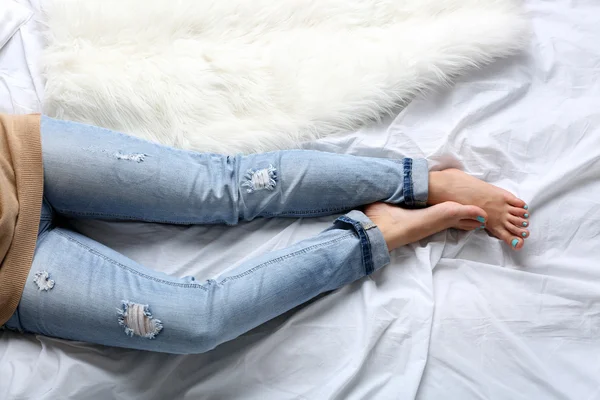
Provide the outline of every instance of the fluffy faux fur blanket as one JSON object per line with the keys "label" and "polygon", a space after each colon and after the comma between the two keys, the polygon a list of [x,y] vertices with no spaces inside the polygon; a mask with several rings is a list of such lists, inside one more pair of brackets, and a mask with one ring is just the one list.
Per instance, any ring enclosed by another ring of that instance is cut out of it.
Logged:
{"label": "fluffy faux fur blanket", "polygon": [[415,94],[435,85],[444,84],[470,68],[519,51],[526,44],[528,24],[519,0],[116,0],[47,0],[45,9],[48,45],[45,52],[44,65],[47,80],[44,110],[49,115],[117,129],[156,141],[184,148],[216,152],[249,152],[295,147],[299,142],[355,128],[393,110]]}

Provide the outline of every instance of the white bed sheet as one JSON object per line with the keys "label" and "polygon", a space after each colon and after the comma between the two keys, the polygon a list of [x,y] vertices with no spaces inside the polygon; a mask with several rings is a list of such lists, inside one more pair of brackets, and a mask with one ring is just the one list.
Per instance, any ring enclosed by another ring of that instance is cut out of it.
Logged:
{"label": "white bed sheet", "polygon": [[[454,88],[414,101],[395,118],[368,129],[306,145],[316,149],[372,156],[425,156],[435,168],[459,164],[471,173],[516,193],[530,203],[532,235],[524,251],[516,253],[484,233],[447,232],[394,253],[392,264],[377,274],[310,303],[206,354],[194,356],[176,356],[108,348],[8,332],[0,332],[0,399],[162,399],[166,398],[207,399],[409,399],[600,399],[600,46],[599,1],[528,0],[527,5],[533,21],[534,36],[528,54],[501,61],[460,81]],[[78,229],[142,263],[173,274],[207,278],[253,255],[282,247],[327,228],[332,218],[313,220],[260,220],[234,227],[172,227],[139,224],[79,223]],[[36,69],[42,42],[31,19],[0,51],[0,111],[38,112],[42,91],[41,73]],[[16,0],[0,0],[0,14],[4,5]],[[17,1],[30,8],[27,0]]]}

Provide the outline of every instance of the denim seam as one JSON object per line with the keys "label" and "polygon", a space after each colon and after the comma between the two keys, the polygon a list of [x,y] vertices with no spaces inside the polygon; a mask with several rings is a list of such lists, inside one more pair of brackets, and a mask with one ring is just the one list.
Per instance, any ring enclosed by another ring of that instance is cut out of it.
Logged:
{"label": "denim seam", "polygon": [[[168,146],[145,139],[139,137],[134,135],[128,134],[118,131],[101,127],[98,127],[103,134],[106,133],[101,131],[107,131],[129,140],[133,139],[141,144],[150,145],[160,149],[169,148],[174,151],[194,156],[201,155],[224,157],[227,157],[228,154],[207,152],[202,152],[174,147],[175,146]],[[62,124],[69,121],[65,121],[45,116],[41,116],[49,120],[48,123],[57,124]],[[295,153],[308,151],[309,150],[297,149],[286,150],[287,153],[296,152]],[[229,154],[231,156],[246,155],[242,153],[236,153],[234,154]],[[264,153],[262,154],[267,154],[276,153],[276,151]],[[82,122],[81,125],[91,126]]]}
{"label": "denim seam", "polygon": [[[147,145],[151,145],[159,149],[169,147],[169,146],[164,145],[132,135],[128,134],[118,131],[106,128],[98,127],[103,135],[107,133],[102,131],[107,131],[129,140],[133,139],[141,144]],[[220,156],[227,156],[224,154],[213,153],[207,152],[196,152],[196,151],[178,148],[171,146],[170,148],[175,151],[190,155],[197,155]],[[53,120],[49,123],[55,123],[71,122],[69,121],[63,121],[49,117],[47,118]],[[82,123],[82,125],[90,126],[88,124]]]}
{"label": "denim seam", "polygon": [[278,213],[266,213],[261,215],[264,215],[273,217],[282,216],[289,216],[287,215],[296,216],[300,216],[308,214],[316,214],[325,212],[329,213],[330,212],[342,212],[350,209],[353,207],[337,207],[335,208],[329,208],[312,210],[300,211],[289,211]]}
{"label": "denim seam", "polygon": [[[55,209],[59,214],[68,215],[80,216],[87,217],[102,217],[113,218],[118,219],[122,221],[160,223],[178,225],[193,225],[197,223],[191,222],[184,222],[171,220],[155,219],[144,218],[143,220],[138,217],[134,217],[126,215],[120,214],[103,213],[95,212],[76,212],[68,210],[60,209]],[[220,219],[216,220],[203,221],[204,224],[225,223],[227,222],[223,220]]]}
{"label": "denim seam", "polygon": [[86,249],[91,253],[101,258],[110,263],[141,277],[149,279],[157,282],[162,283],[173,286],[189,288],[198,288],[208,292],[207,288],[200,284],[184,284],[172,282],[154,277],[140,272],[132,268],[122,264],[101,253],[96,250],[91,248],[83,243],[59,231],[53,231],[62,236],[66,239],[73,242]]}
{"label": "denim seam", "polygon": [[272,264],[276,262],[282,261],[313,250],[333,244],[337,243],[353,235],[353,233],[347,233],[341,237],[322,243],[317,244],[289,254],[267,261],[256,266],[240,274],[233,276],[225,278],[217,283],[221,285],[229,281],[232,281],[248,275],[264,267]]}
{"label": "denim seam", "polygon": [[[61,209],[55,209],[59,214],[92,217],[102,217],[113,218],[125,221],[141,221],[140,218],[121,214],[102,213],[90,212],[77,212]],[[346,207],[342,208],[333,208],[302,211],[289,211],[281,213],[265,213],[260,215],[264,217],[283,217],[287,216],[300,217],[304,215],[325,213],[340,212],[348,210],[351,207]],[[169,220],[144,218],[143,222],[160,223],[178,225],[193,225],[198,223],[196,222],[185,222]],[[204,224],[224,223],[229,224],[228,222],[222,219],[215,219],[201,222]]]}
{"label": "denim seam", "polygon": [[369,275],[373,273],[375,269],[373,260],[371,244],[366,230],[359,221],[356,221],[346,216],[338,217],[338,220],[351,225],[355,230],[360,240],[363,265],[365,270],[365,274]]}
{"label": "denim seam", "polygon": [[[144,274],[132,268],[122,264],[95,250],[75,239],[58,231],[54,231],[58,234],[68,240],[73,242],[86,249],[91,253],[103,259],[108,262],[134,274],[144,278],[168,285],[186,288],[197,288],[208,292],[208,288],[201,284],[183,284],[164,280]],[[306,252],[317,248],[336,243],[354,234],[349,233],[341,237],[334,239],[324,243],[317,244],[290,254],[262,263],[243,273],[232,277],[228,277],[217,284],[222,284],[228,281],[234,280],[247,275],[259,269],[271,264]],[[207,282],[215,282],[212,279],[208,279]]]}
{"label": "denim seam", "polygon": [[412,175],[412,159],[408,158],[405,158],[403,163],[404,169],[403,190],[404,194],[405,204],[410,206],[414,205],[415,201],[414,196],[414,191]]}

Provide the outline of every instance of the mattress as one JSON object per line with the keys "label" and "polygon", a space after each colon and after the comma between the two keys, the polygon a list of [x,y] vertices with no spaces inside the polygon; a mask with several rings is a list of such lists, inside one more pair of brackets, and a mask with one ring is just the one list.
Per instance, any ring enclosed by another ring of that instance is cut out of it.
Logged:
{"label": "mattress", "polygon": [[[0,398],[5,399],[398,399],[600,399],[600,46],[600,2],[527,0],[526,5],[533,24],[533,37],[527,53],[497,62],[460,80],[456,85],[414,100],[396,116],[358,131],[305,144],[304,148],[377,157],[426,157],[434,170],[455,165],[528,201],[531,212],[531,235],[522,251],[516,252],[486,233],[447,231],[394,252],[391,264],[374,275],[306,304],[208,353],[189,356],[159,354],[97,346],[32,335],[0,332]],[[286,246],[329,227],[332,217],[314,219],[262,219],[232,227],[177,227],[134,223],[78,222],[76,229],[146,265],[176,275],[193,275],[200,279],[211,277],[252,256]],[[36,0],[0,0],[0,19],[11,8],[11,21],[20,20],[10,32],[11,39],[0,49],[0,112],[39,112],[44,82],[39,66],[43,41],[33,17],[40,9]]]}

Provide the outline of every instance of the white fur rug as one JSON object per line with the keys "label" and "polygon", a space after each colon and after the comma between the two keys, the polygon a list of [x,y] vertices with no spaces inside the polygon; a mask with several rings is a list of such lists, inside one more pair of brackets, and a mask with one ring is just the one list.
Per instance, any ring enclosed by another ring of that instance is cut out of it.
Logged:
{"label": "white fur rug", "polygon": [[528,23],[519,0],[126,0],[46,0],[45,12],[48,46],[45,52],[44,65],[47,80],[44,110],[49,115],[104,126],[183,148],[216,152],[250,152],[295,147],[299,142],[358,127],[392,110],[415,94],[436,85],[448,83],[452,77],[520,50],[528,39]]}

